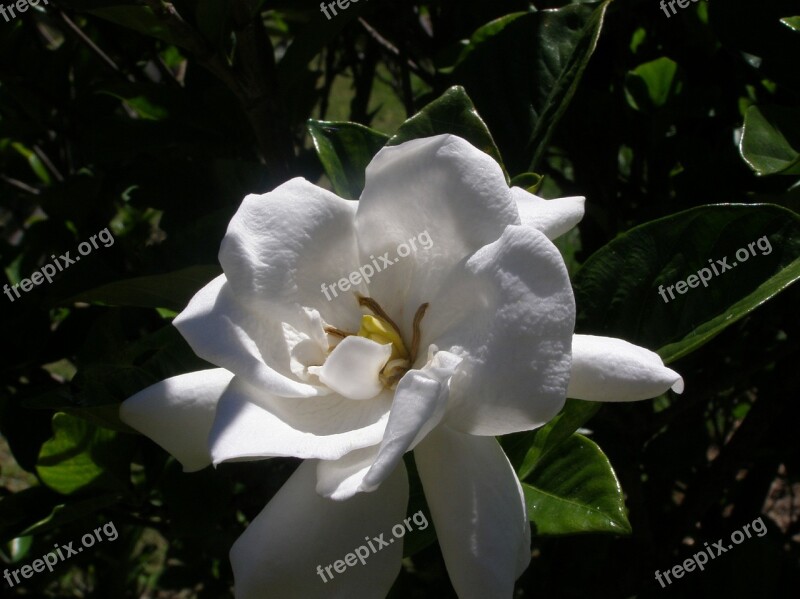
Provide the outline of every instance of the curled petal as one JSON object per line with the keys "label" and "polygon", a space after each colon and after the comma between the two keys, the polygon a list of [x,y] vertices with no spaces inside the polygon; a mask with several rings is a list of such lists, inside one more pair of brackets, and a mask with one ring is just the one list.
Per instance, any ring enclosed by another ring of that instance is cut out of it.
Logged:
{"label": "curled petal", "polygon": [[569,398],[598,401],[634,401],[656,397],[671,388],[677,393],[682,393],[685,384],[679,374],[664,365],[661,359],[656,353],[618,338],[584,335],[574,335],[572,347],[573,353],[571,376],[567,392]]}
{"label": "curled petal", "polygon": [[359,490],[373,492],[381,483],[402,460],[404,454],[415,447],[441,420],[445,412],[449,391],[449,380],[461,360],[453,354],[441,351],[436,353],[430,363],[420,370],[409,371],[400,381],[396,390],[386,431],[375,461],[365,475]]}
{"label": "curled petal", "polygon": [[321,382],[340,395],[355,400],[365,400],[373,398],[384,388],[379,378],[380,372],[386,364],[392,352],[392,344],[383,345],[363,337],[349,336],[341,341],[326,359],[322,367],[308,370],[318,375]]}
{"label": "curled petal", "polygon": [[321,461],[318,470],[319,480],[317,489],[322,495],[343,501],[356,493],[374,491],[397,467],[406,452],[414,448],[441,420],[445,412],[448,395],[448,381],[461,359],[447,352],[436,352],[430,362],[423,369],[408,371],[401,380],[395,392],[386,431],[379,446],[351,453],[334,462]]}
{"label": "curled petal", "polygon": [[150,438],[181,462],[185,471],[190,472],[202,469],[211,463],[208,447],[208,439],[219,400],[234,375],[225,369],[210,369],[172,377],[144,389],[122,403],[120,407],[120,417],[122,421]]}

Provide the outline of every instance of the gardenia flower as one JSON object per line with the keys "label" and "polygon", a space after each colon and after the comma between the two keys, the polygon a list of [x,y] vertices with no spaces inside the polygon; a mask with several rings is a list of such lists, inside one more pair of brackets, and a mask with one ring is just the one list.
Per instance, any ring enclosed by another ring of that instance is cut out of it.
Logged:
{"label": "gardenia flower", "polygon": [[[552,239],[572,228],[583,216],[583,197],[547,201],[507,184],[499,164],[458,136],[440,135],[381,149],[366,169],[366,185],[359,202],[345,200],[298,177],[267,194],[247,196],[230,223],[219,254],[224,273],[198,292],[174,323],[198,355],[220,368],[177,376],[147,388],[122,404],[122,419],[157,442],[191,471],[226,461],[292,456],[306,459],[230,550],[238,598],[385,596],[401,567],[402,541],[390,544],[324,583],[316,572],[405,519],[409,489],[402,455],[412,450],[452,584],[461,598],[509,597],[530,559],[530,529],[520,482],[494,436],[539,428],[558,413],[567,398],[620,402],[655,397],[671,387],[680,393],[683,382],[656,354],[619,339],[574,335],[575,303],[565,264]],[[432,243],[400,259],[397,247],[426,230]],[[385,267],[368,281],[350,275],[381,257]],[[345,278],[353,288],[326,295],[324,285]]]}

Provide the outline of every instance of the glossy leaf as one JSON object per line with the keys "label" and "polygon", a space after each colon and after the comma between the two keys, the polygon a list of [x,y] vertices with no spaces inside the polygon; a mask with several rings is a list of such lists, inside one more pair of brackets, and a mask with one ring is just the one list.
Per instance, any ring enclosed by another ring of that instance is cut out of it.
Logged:
{"label": "glossy leaf", "polygon": [[310,119],[307,126],[319,157],[336,193],[342,197],[357,200],[363,191],[365,170],[372,158],[389,139],[386,135],[359,124],[347,122],[326,122]]}
{"label": "glossy leaf", "polygon": [[549,536],[590,533],[630,534],[631,528],[627,518],[621,487],[607,457],[594,442],[575,433],[557,449],[545,455],[532,473],[532,483],[522,483],[529,518],[534,526],[534,535]]}
{"label": "glossy leaf", "polygon": [[746,113],[740,147],[741,155],[750,167],[759,175],[788,174],[800,174],[800,108],[789,108],[777,106],[751,106]]}
{"label": "glossy leaf", "polygon": [[[465,86],[480,113],[489,125],[504,153],[513,150],[515,160],[508,162],[511,172],[535,171],[559,121],[571,101],[599,38],[609,1],[594,6],[587,4],[571,4],[559,9],[510,15],[477,30],[453,71],[453,81]],[[521,163],[523,153],[527,159]]]}
{"label": "glossy leaf", "polygon": [[547,454],[558,448],[566,441],[571,438],[573,434],[598,412],[602,405],[598,402],[592,402],[573,399],[569,399],[560,413],[544,426],[529,434],[531,441],[521,464],[517,471],[520,480],[525,480]]}
{"label": "glossy leaf", "polygon": [[795,31],[800,32],[800,16],[794,16],[792,17],[785,17],[780,20],[783,24]]}
{"label": "glossy leaf", "polygon": [[536,173],[529,172],[518,175],[511,180],[510,185],[520,187],[524,189],[530,193],[535,194],[539,191],[544,181],[544,177]]}
{"label": "glossy leaf", "polygon": [[62,413],[55,413],[52,422],[54,436],[42,446],[37,465],[37,471],[43,483],[55,491],[66,495],[74,493],[91,486],[109,489],[123,489],[127,482],[130,439],[121,437],[116,433],[107,429],[96,427],[84,420]]}
{"label": "glossy leaf", "polygon": [[502,166],[503,162],[493,138],[486,124],[476,110],[471,100],[462,87],[456,86],[451,88],[401,125],[395,134],[389,141],[387,145],[397,145],[408,140],[449,133],[462,137],[492,157]]}
{"label": "glossy leaf", "polygon": [[[667,363],[693,351],[800,278],[800,215],[781,207],[767,204],[755,205],[723,204],[699,207],[638,226],[617,238],[590,257],[573,279],[578,311],[576,330],[581,333],[614,336],[657,351]],[[668,287],[693,276],[694,287],[686,287],[682,294],[674,287],[671,300]],[[708,285],[701,285],[696,275],[702,269]],[[667,301],[658,293],[661,285]]]}
{"label": "glossy leaf", "polygon": [[629,103],[634,109],[647,112],[663,107],[681,91],[682,83],[677,63],[666,57],[662,57],[638,66],[627,74],[626,79],[625,92]]}

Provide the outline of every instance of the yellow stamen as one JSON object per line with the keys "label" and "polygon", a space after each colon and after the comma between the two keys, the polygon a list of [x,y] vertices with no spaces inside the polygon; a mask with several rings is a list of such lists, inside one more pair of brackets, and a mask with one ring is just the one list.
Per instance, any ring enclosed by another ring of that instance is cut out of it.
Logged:
{"label": "yellow stamen", "polygon": [[390,360],[403,359],[408,359],[408,353],[403,343],[403,341],[398,331],[382,318],[371,315],[362,315],[361,326],[358,335],[374,341],[383,345],[392,344],[392,352]]}

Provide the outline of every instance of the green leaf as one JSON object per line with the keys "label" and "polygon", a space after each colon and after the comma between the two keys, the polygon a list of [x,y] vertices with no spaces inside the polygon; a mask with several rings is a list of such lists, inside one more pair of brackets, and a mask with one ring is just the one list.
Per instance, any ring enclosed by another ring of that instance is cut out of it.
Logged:
{"label": "green leaf", "polygon": [[8,562],[14,564],[16,564],[26,559],[33,544],[33,540],[32,536],[23,536],[12,539],[7,545],[6,551],[2,553],[7,554]]}
{"label": "green leaf", "polygon": [[740,153],[749,166],[760,176],[776,174],[800,175],[800,108],[791,108],[776,106],[751,106],[745,114],[744,127],[740,144]]}
{"label": "green leaf", "polygon": [[345,198],[357,200],[363,191],[365,170],[372,158],[389,139],[386,135],[359,124],[347,122],[329,122],[310,119],[307,124],[308,130],[313,140],[318,155],[336,193]]}
{"label": "green leaf", "polygon": [[14,142],[10,146],[21,155],[27,161],[35,175],[45,184],[51,184],[51,179],[49,173],[39,157],[31,150],[25,147],[22,143]]}
{"label": "green leaf", "polygon": [[510,182],[510,186],[521,187],[530,193],[535,194],[539,191],[544,181],[544,177],[536,173],[529,172],[527,173],[523,173],[514,177]]}
{"label": "green leaf", "polygon": [[[640,225],[621,235],[592,255],[578,271],[573,281],[578,312],[576,330],[581,333],[619,337],[658,352],[665,362],[671,362],[693,351],[800,278],[800,215],[781,207],[767,204],[744,205],[722,204],[696,208]],[[669,288],[702,270],[708,286],[693,280],[695,287],[687,287],[682,295],[674,288],[670,299]],[[717,260],[726,261],[730,268],[724,270]],[[667,301],[658,293],[661,285]]]}
{"label": "green leaf", "polygon": [[581,533],[597,533],[630,534],[631,528],[627,518],[621,487],[607,457],[594,442],[575,433],[557,449],[546,454],[532,473],[533,484],[522,483],[529,518],[535,526],[534,533],[541,536],[567,535]]}
{"label": "green leaf", "polygon": [[120,306],[131,306],[182,310],[197,291],[221,273],[220,266],[194,266],[170,273],[140,277],[114,282],[79,294],[63,301],[62,304],[81,302]]}
{"label": "green leaf", "polygon": [[82,419],[58,412],[53,417],[52,424],[54,436],[42,446],[37,464],[37,471],[43,483],[52,489],[62,494],[68,495],[90,487],[118,490],[125,488],[128,477],[127,471],[131,442],[131,437],[121,437],[116,433],[107,429],[97,427]]}
{"label": "green leaf", "polygon": [[610,0],[597,5],[571,4],[559,9],[509,15],[477,30],[453,71],[454,82],[464,85],[507,157],[513,152],[513,159],[508,162],[510,172],[535,171],[564,112],[570,103],[597,43]]}
{"label": "green leaf", "polygon": [[781,23],[794,30],[795,31],[800,32],[800,16],[795,16],[791,17],[787,17],[780,19]]}
{"label": "green leaf", "polygon": [[598,402],[592,402],[573,399],[569,399],[560,413],[544,426],[529,434],[531,441],[521,464],[517,471],[521,481],[529,477],[541,460],[549,453],[558,448],[592,417],[598,412],[602,404]]}
{"label": "green leaf", "polygon": [[503,160],[488,128],[476,110],[471,100],[462,87],[456,86],[451,88],[401,125],[389,141],[388,146],[397,145],[406,141],[448,133],[460,136],[493,158],[503,167]]}
{"label": "green leaf", "polygon": [[634,109],[644,112],[649,112],[663,107],[681,92],[682,86],[682,80],[677,63],[666,57],[662,57],[653,61],[642,64],[626,74],[625,91],[628,102]]}

